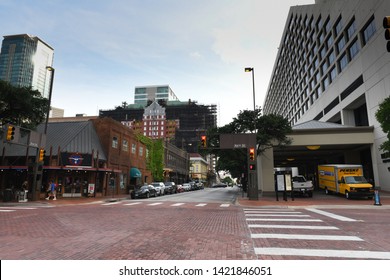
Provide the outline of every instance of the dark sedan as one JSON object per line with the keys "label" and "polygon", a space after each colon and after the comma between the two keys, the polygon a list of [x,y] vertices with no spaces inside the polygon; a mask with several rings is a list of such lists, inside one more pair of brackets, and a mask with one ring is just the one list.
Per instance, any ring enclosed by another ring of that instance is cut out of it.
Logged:
{"label": "dark sedan", "polygon": [[132,198],[136,199],[139,198],[148,198],[152,196],[156,197],[157,196],[157,192],[155,188],[153,186],[149,185],[145,185],[140,188],[135,190],[132,194]]}

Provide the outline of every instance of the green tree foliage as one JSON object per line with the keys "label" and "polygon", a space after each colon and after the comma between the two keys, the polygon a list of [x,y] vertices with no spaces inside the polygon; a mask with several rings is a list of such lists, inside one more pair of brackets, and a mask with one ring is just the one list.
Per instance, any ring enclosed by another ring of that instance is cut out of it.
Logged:
{"label": "green tree foliage", "polygon": [[26,87],[13,87],[10,83],[0,80],[0,121],[3,123],[11,123],[25,128],[34,129],[45,120],[47,110],[49,105],[48,103],[48,99],[44,98],[39,91]]}
{"label": "green tree foliage", "polygon": [[380,146],[381,150],[388,152],[390,152],[390,97],[387,97],[383,102],[379,104],[379,108],[376,113],[375,115],[382,129],[387,135],[387,140]]}
{"label": "green tree foliage", "polygon": [[259,108],[254,111],[248,110],[240,111],[236,118],[234,118],[232,122],[222,127],[209,129],[207,133],[208,143],[208,150],[204,152],[216,154],[219,159],[216,168],[219,170],[229,170],[233,177],[241,177],[241,174],[247,172],[247,149],[221,150],[219,148],[219,134],[233,134],[254,132],[256,127],[257,147],[257,153],[259,154],[263,153],[266,149],[277,146],[282,147],[291,143],[291,140],[287,136],[292,130],[288,120],[278,115],[271,114],[261,116],[261,109]]}

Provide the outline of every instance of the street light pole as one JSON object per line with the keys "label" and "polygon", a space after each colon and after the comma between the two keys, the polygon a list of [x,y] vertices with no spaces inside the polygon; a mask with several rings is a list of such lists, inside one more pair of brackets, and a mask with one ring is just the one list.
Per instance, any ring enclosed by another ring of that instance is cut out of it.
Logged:
{"label": "street light pole", "polygon": [[44,134],[48,133],[47,132],[48,123],[50,111],[51,105],[51,101],[52,95],[53,85],[55,70],[53,67],[49,66],[47,66],[46,69],[47,70],[50,72],[52,72],[50,82],[49,94],[48,101],[48,106],[46,114],[45,126],[44,129]]}
{"label": "street light pole", "polygon": [[254,68],[252,67],[246,67],[245,70],[245,72],[252,72],[252,77],[253,93],[253,101],[254,111],[256,110],[255,95],[255,88],[254,73]]}

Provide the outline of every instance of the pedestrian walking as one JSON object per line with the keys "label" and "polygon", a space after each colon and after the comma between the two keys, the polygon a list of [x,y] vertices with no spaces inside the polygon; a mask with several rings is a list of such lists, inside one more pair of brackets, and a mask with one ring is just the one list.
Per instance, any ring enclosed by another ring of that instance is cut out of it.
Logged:
{"label": "pedestrian walking", "polygon": [[49,184],[48,190],[49,194],[48,192],[48,197],[46,197],[46,200],[49,200],[51,196],[53,196],[53,200],[56,200],[56,183],[55,185],[54,181],[51,181]]}

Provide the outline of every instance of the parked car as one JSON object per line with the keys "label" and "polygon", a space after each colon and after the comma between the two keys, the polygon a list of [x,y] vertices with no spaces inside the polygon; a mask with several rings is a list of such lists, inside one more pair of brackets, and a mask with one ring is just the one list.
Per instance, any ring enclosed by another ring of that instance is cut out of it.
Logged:
{"label": "parked car", "polygon": [[182,186],[184,185],[177,185],[177,193],[180,193],[185,191],[184,187]]}
{"label": "parked car", "polygon": [[152,196],[156,197],[157,196],[157,192],[155,188],[151,185],[145,185],[137,189],[132,192],[132,198],[136,199],[139,198],[148,198]]}
{"label": "parked car", "polygon": [[188,183],[184,183],[182,186],[185,192],[186,191],[190,191],[191,189],[191,185]]}
{"label": "parked car", "polygon": [[167,193],[172,194],[177,193],[177,187],[175,183],[173,182],[165,182],[165,193]]}
{"label": "parked car", "polygon": [[160,195],[160,196],[165,194],[165,186],[163,182],[152,182],[151,184],[156,190],[158,195]]}
{"label": "parked car", "polygon": [[292,178],[293,184],[293,191],[301,195],[306,195],[306,194],[310,197],[314,196],[313,195],[313,191],[314,189],[312,181],[308,180],[303,176],[301,175],[297,175]]}

